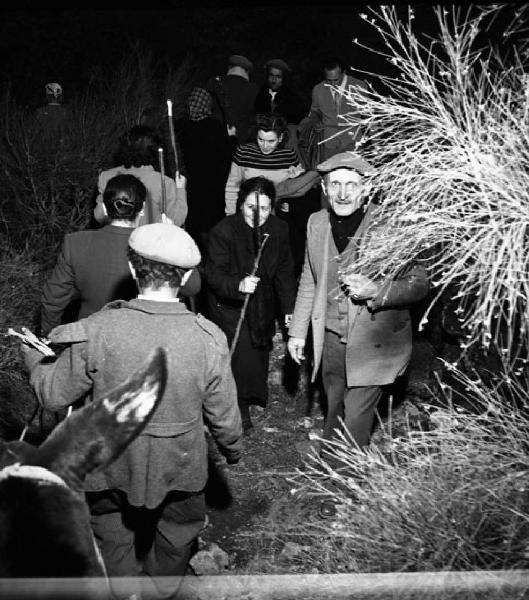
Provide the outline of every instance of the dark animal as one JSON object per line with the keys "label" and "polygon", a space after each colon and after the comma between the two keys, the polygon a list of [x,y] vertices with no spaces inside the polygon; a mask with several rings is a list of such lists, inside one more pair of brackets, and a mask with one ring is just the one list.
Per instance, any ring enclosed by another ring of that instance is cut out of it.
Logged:
{"label": "dark animal", "polygon": [[102,398],[91,402],[59,424],[38,449],[24,442],[0,442],[0,578],[106,577],[105,569],[91,532],[89,512],[84,499],[82,483],[88,473],[114,460],[140,432],[150,418],[163,395],[166,379],[166,363],[164,351],[158,349],[152,353],[147,362],[125,382]]}

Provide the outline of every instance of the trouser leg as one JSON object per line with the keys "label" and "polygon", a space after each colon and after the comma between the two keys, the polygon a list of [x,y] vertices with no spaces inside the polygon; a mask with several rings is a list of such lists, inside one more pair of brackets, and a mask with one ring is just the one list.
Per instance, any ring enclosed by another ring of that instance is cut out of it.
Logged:
{"label": "trouser leg", "polygon": [[346,386],[345,359],[345,344],[341,343],[337,334],[327,331],[326,330],[322,358],[322,381],[327,401],[327,413],[325,419],[323,433],[323,438],[329,440],[335,437],[335,429],[340,427],[339,419],[344,417],[344,398]]}
{"label": "trouser leg", "polygon": [[364,447],[368,445],[370,439],[375,417],[377,405],[382,393],[382,388],[379,386],[368,386],[364,387],[351,387],[346,390],[344,401],[344,425],[359,446]]}
{"label": "trouser leg", "polygon": [[171,492],[158,510],[159,516],[156,523],[153,543],[143,560],[143,568],[145,573],[153,578],[155,594],[160,597],[171,597],[178,587],[178,582],[170,584],[166,581],[156,578],[167,576],[181,576],[185,575],[191,554],[197,543],[198,536],[204,524],[206,511],[204,493],[189,493]]}
{"label": "trouser leg", "polygon": [[346,345],[341,342],[337,334],[327,331],[325,337],[322,360],[322,380],[328,403],[328,410],[324,425],[323,439],[331,439],[336,436],[335,429],[341,427],[339,419],[343,419],[344,425],[355,441],[362,447],[368,445],[375,417],[377,405],[382,393],[382,388],[378,386],[367,386],[347,387],[345,365]]}

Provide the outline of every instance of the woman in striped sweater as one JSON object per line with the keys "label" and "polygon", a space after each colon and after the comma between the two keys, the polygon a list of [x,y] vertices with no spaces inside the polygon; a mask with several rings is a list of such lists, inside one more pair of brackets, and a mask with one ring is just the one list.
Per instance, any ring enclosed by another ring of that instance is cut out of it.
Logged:
{"label": "woman in striped sweater", "polygon": [[285,119],[280,115],[268,113],[256,115],[255,140],[237,147],[232,163],[225,190],[225,205],[226,215],[235,214],[238,193],[241,183],[246,180],[255,177],[262,176],[277,184],[281,183],[290,178],[295,178],[304,171],[293,148],[283,148],[288,138],[288,127]]}

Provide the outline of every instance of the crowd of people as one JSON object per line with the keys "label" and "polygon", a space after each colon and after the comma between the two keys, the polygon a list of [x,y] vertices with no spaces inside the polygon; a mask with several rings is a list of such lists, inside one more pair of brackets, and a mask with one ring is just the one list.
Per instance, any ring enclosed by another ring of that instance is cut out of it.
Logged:
{"label": "crowd of people", "polygon": [[[361,273],[342,277],[343,267],[354,265],[372,216],[369,179],[377,172],[358,152],[359,129],[335,136],[343,124],[340,115],[356,111],[339,91],[350,86],[366,87],[365,83],[349,76],[339,59],[324,62],[324,80],[313,88],[311,107],[288,86],[289,66],[282,58],[266,62],[266,81],[260,88],[251,81],[252,64],[245,56],[233,55],[227,72],[192,90],[186,102],[187,117],[174,123],[183,161],[182,168],[173,178],[159,171],[161,140],[153,128],[140,123],[125,133],[119,141],[112,168],[98,174],[93,228],[66,235],[56,264],[42,291],[41,334],[63,349],[55,361],[45,360],[33,349],[24,349],[32,385],[42,406],[54,410],[104,394],[131,373],[156,346],[166,349],[170,376],[163,399],[151,422],[115,463],[89,478],[85,486],[94,529],[109,575],[150,575],[156,583],[156,576],[184,574],[205,517],[204,489],[207,477],[207,435],[211,435],[230,465],[241,459],[243,438],[267,406],[269,357],[277,324],[288,334],[288,355],[299,365],[305,357],[305,341],[311,328],[312,378],[321,370],[326,403],[323,439],[332,439],[343,426],[361,448],[368,445],[379,401],[386,387],[406,371],[411,352],[412,331],[409,307],[428,293],[426,272],[411,264],[396,281],[374,280]],[[136,538],[148,523],[151,530],[150,542],[141,556],[135,552]],[[65,316],[72,303],[77,303],[76,315]],[[160,597],[169,592],[158,586]]]}

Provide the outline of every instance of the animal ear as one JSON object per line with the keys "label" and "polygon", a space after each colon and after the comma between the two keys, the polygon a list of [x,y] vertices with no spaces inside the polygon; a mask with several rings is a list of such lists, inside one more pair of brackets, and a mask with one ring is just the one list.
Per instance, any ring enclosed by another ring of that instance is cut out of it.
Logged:
{"label": "animal ear", "polygon": [[83,408],[74,412],[55,429],[39,449],[38,464],[53,471],[62,477],[71,487],[80,489],[83,480],[88,473],[113,461],[143,429],[163,396],[167,377],[167,372],[165,352],[160,347],[152,352],[145,364],[124,382],[103,397],[91,402]]}

